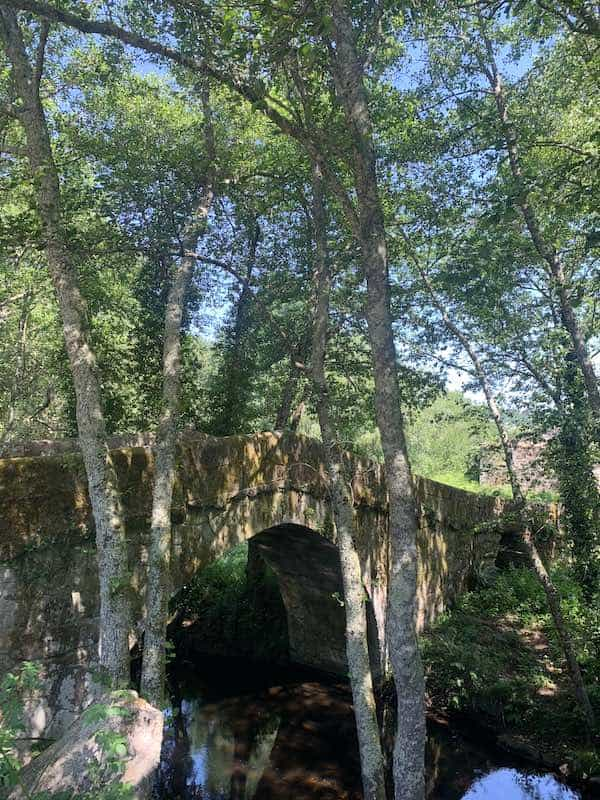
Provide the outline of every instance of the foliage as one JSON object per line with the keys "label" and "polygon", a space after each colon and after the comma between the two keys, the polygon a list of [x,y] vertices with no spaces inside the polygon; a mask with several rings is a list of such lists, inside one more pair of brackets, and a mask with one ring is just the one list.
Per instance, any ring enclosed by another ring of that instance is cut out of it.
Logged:
{"label": "foliage", "polygon": [[[41,95],[56,159],[70,261],[85,298],[110,432],[155,428],[161,403],[162,334],[169,278],[181,251],[182,234],[206,169],[200,90],[209,87],[216,131],[215,196],[206,234],[197,242],[197,264],[184,318],[181,423],[220,435],[273,427],[282,407],[307,405],[299,430],[315,433],[315,411],[308,371],[311,360],[313,240],[309,157],[318,152],[327,181],[328,245],[332,274],[330,341],[326,361],[331,415],[343,445],[381,460],[381,439],[375,423],[373,362],[365,316],[364,258],[344,202],[357,200],[357,165],[342,108],[330,10],[290,0],[274,5],[116,1],[92,4],[85,14],[154,38],[180,55],[178,62],[144,60],[120,45],[50,25],[44,60],[37,57]],[[382,2],[374,22],[370,4],[346,4],[365,74],[387,244],[397,365],[407,436],[414,472],[476,490],[478,448],[494,439],[487,413],[455,392],[439,396],[445,384],[480,391],[462,341],[443,323],[446,314],[475,350],[504,415],[537,434],[553,437],[548,457],[558,478],[576,576],[566,609],[588,677],[596,658],[595,633],[582,643],[585,625],[595,632],[600,536],[598,491],[592,475],[600,437],[565,323],[565,302],[588,350],[598,349],[600,276],[597,22],[572,3],[511,2],[460,4],[433,1],[401,8]],[[0,443],[31,437],[75,435],[74,397],[56,304],[44,255],[44,243],[7,55],[0,51]],[[537,668],[504,630],[488,665],[478,614],[527,616],[526,605],[546,620],[527,579],[514,575],[454,611],[465,631],[449,628],[445,664],[459,706],[475,696],[502,710],[505,719],[533,713],[523,689],[536,683]],[[188,586],[180,599],[186,611],[197,616],[209,642],[230,641],[246,653],[254,643],[240,631],[261,633],[268,617],[252,616],[241,556],[233,555]],[[20,12],[27,47],[32,55],[43,36],[36,15]],[[457,657],[463,635],[474,660],[470,665]],[[552,271],[550,252],[561,261],[562,284]],[[61,8],[82,14],[82,3],[63,0]],[[506,93],[504,113],[489,77]],[[283,629],[275,629],[275,650],[283,640]],[[273,593],[270,614],[280,613]]]}
{"label": "foliage", "polygon": [[503,497],[508,499],[512,497],[512,492],[511,487],[507,485],[497,486],[491,486],[486,484],[482,484],[466,476],[461,472],[437,472],[430,478],[441,483],[449,485],[459,489],[485,495]]}
{"label": "foliage", "polygon": [[553,438],[548,449],[548,459],[558,478],[561,499],[563,503],[565,521],[569,536],[575,572],[579,583],[584,589],[587,599],[591,601],[598,592],[600,576],[600,495],[593,465],[599,461],[600,448],[596,445],[590,431],[594,424],[586,401],[581,379],[571,358],[565,360],[563,384],[565,388],[565,401],[563,407],[551,417],[560,425],[557,433]]}
{"label": "foliage", "polygon": [[[72,393],[56,305],[52,296],[48,278],[43,270],[41,260],[37,254],[26,251],[18,260],[0,256],[0,442],[25,438],[42,438],[55,431],[67,436],[73,432],[73,421],[71,411],[73,404]],[[0,201],[0,219],[5,211]]]}
{"label": "foliage", "polygon": [[[198,574],[193,581],[184,587],[172,601],[172,610],[178,612],[181,617],[193,622],[194,637],[199,643],[201,649],[219,654],[234,655],[269,661],[285,660],[288,652],[287,641],[287,620],[276,577],[267,567],[259,578],[249,579],[246,569],[248,554],[248,544],[241,544]],[[185,636],[190,635],[190,627],[185,628]]]}
{"label": "foliage", "polygon": [[[32,793],[28,792],[21,779],[21,766],[15,748],[25,732],[23,717],[25,704],[34,699],[41,687],[41,670],[39,665],[33,662],[23,662],[18,672],[5,674],[0,687],[0,792],[7,793],[19,785],[26,800],[76,800],[75,796],[67,791]],[[131,800],[134,796],[133,787],[120,781],[129,753],[126,739],[117,731],[100,727],[94,736],[99,746],[101,755],[99,760],[89,763],[86,776],[89,780],[89,788],[76,796],[78,800]],[[130,715],[131,711],[118,703],[123,693],[113,692],[111,702],[101,702],[88,707],[81,717],[87,725],[98,725],[115,717],[122,718]]]}
{"label": "foliage", "polygon": [[[121,782],[120,777],[122,776],[129,753],[127,739],[118,731],[100,727],[94,736],[101,753],[101,759],[89,765],[88,774],[90,781],[90,788],[82,795],[78,795],[88,800],[129,800],[134,797],[134,787]],[[97,703],[87,708],[82,715],[82,720],[89,725],[98,724],[114,718],[126,718],[131,716],[131,710],[126,707],[119,705],[120,692],[112,692],[112,703]],[[125,697],[129,693],[124,692]]]}
{"label": "foliage", "polygon": [[481,448],[485,445],[495,441],[494,431],[489,419],[487,411],[483,406],[474,404],[456,391],[437,398],[430,406],[416,412],[412,417],[407,431],[409,452],[414,470],[419,474],[440,481],[443,476],[454,476],[476,482],[478,478],[478,459]]}
{"label": "foliage", "polygon": [[23,662],[19,671],[15,673],[9,672],[4,676],[0,685],[0,789],[5,793],[19,784],[20,763],[14,748],[17,739],[21,737],[24,732],[23,713],[24,704],[33,696],[39,687],[40,677],[40,670],[38,665],[32,662]]}
{"label": "foliage", "polygon": [[[562,652],[547,609],[544,592],[531,570],[513,568],[496,574],[492,580],[460,598],[455,607],[440,618],[423,638],[423,654],[426,665],[428,692],[436,706],[475,714],[481,722],[514,730],[537,747],[569,747],[569,761],[579,763],[585,743],[568,685],[563,673]],[[600,634],[600,608],[587,605],[573,576],[564,568],[555,568],[553,578],[562,598],[562,606],[594,707],[600,709],[600,652],[598,645]],[[556,743],[556,730],[561,730],[561,743]]]}

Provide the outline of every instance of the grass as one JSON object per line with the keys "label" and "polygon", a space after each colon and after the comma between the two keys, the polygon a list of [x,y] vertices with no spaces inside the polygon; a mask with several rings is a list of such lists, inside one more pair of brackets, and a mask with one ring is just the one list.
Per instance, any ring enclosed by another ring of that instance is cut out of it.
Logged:
{"label": "grass", "polygon": [[[445,484],[467,491],[489,496],[497,496],[512,499],[512,491],[510,485],[494,486],[483,484],[470,478],[466,475],[462,473],[453,471],[447,471],[443,472],[438,472],[425,476],[430,479]],[[531,491],[527,493],[527,497],[530,501],[544,503],[557,502],[559,498],[558,492],[547,490],[542,491]]]}
{"label": "grass", "polygon": [[513,496],[509,486],[494,487],[485,485],[471,479],[462,473],[451,471],[438,472],[425,476],[429,479],[455,487],[463,490],[481,494],[506,497],[509,498]]}

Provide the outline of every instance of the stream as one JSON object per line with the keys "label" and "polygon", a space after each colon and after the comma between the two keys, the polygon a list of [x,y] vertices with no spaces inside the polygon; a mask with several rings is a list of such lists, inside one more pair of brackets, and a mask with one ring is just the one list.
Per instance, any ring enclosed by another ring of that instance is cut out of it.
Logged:
{"label": "stream", "polygon": [[[221,658],[204,658],[201,666],[184,662],[171,672],[172,705],[167,709],[162,759],[154,795],[157,800],[361,800],[361,792],[357,745],[349,690],[347,684],[289,666],[279,670]],[[584,795],[560,782],[555,776],[526,770],[508,755],[468,741],[441,725],[430,722],[427,755],[427,798],[436,800],[588,800]]]}

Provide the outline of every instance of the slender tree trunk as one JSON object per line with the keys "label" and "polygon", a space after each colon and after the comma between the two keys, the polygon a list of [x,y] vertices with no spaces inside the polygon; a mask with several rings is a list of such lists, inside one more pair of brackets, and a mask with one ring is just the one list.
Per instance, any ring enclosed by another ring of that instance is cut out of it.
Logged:
{"label": "slender tree trunk", "polygon": [[242,359],[240,351],[243,337],[245,332],[245,328],[248,310],[252,294],[250,286],[256,261],[256,255],[258,243],[260,239],[260,228],[257,222],[253,221],[250,226],[249,237],[249,249],[246,264],[246,271],[240,294],[237,302],[233,336],[233,349],[232,353],[233,357],[232,363],[236,371],[239,370]]}
{"label": "slender tree trunk", "polygon": [[593,730],[595,723],[593,710],[584,684],[571,639],[565,623],[560,604],[560,598],[538,552],[531,530],[527,513],[526,500],[514,466],[513,449],[505,428],[502,414],[482,363],[470,340],[451,319],[443,304],[438,298],[429,277],[419,264],[415,255],[414,260],[432,299],[450,333],[459,341],[472,363],[491,415],[498,432],[511,485],[519,527],[520,538],[532,568],[543,588],[564,655],[576,698],[584,717],[588,732]]}
{"label": "slender tree trunk", "polygon": [[358,735],[364,796],[366,800],[385,800],[385,780],[384,761],[379,732],[368,646],[366,600],[359,557],[354,542],[354,512],[349,477],[345,475],[340,451],[336,443],[337,437],[330,417],[327,380],[325,370],[325,357],[328,338],[330,282],[326,237],[326,215],[323,197],[322,177],[319,169],[317,165],[313,169],[313,220],[315,247],[313,282],[315,297],[315,311],[313,327],[312,362],[312,376],[321,435],[324,447],[343,583],[346,624],[346,652]]}
{"label": "slender tree trunk", "polygon": [[11,437],[13,430],[17,423],[17,411],[18,399],[23,390],[23,382],[26,372],[27,335],[30,311],[33,292],[29,288],[22,296],[23,300],[18,325],[18,339],[16,363],[8,399],[7,418],[0,440],[0,444],[4,444]]}
{"label": "slender tree trunk", "polygon": [[165,643],[170,582],[171,510],[174,481],[180,392],[181,352],[181,330],[187,298],[196,260],[193,255],[185,255],[196,250],[199,236],[204,232],[213,197],[215,152],[214,137],[207,95],[204,95],[205,128],[205,140],[208,160],[210,165],[199,202],[186,226],[182,240],[182,255],[175,264],[165,312],[163,355],[163,392],[162,409],[157,436],[146,601],[146,613],[141,684],[142,693],[152,704],[160,706],[163,699],[165,671]]}
{"label": "slender tree trunk", "polygon": [[[100,662],[115,684],[123,684],[129,681],[130,582],[127,559],[127,544],[120,498],[116,477],[106,443],[106,432],[96,358],[90,342],[87,311],[70,258],[61,207],[59,181],[39,90],[39,77],[31,67],[15,11],[0,4],[0,33],[12,70],[13,79],[22,104],[17,113],[26,135],[27,154],[36,189],[38,209],[42,225],[46,255],[62,318],[64,337],[76,395],[76,411],[79,441],[88,481],[89,494],[95,523],[100,585]],[[42,53],[38,53],[38,64],[42,61]]]}
{"label": "slender tree trunk", "polygon": [[248,316],[253,295],[251,288],[252,275],[255,267],[257,249],[260,238],[260,228],[257,220],[252,220],[248,228],[248,252],[245,273],[240,277],[241,289],[236,305],[233,327],[227,346],[224,367],[225,374],[223,383],[220,388],[221,404],[214,425],[215,432],[221,436],[240,432],[244,419],[244,410],[246,403],[247,380],[248,376],[244,368],[245,363],[244,350],[246,342]]}
{"label": "slender tree trunk", "polygon": [[275,430],[285,430],[289,425],[292,412],[292,406],[296,392],[297,382],[297,375],[292,364],[284,385],[280,402],[275,423]]}
{"label": "slender tree trunk", "polygon": [[516,201],[533,244],[538,254],[547,264],[558,296],[562,323],[571,340],[574,352],[583,376],[590,404],[595,420],[595,433],[597,439],[600,435],[600,392],[598,381],[585,339],[582,333],[569,295],[568,284],[561,257],[552,244],[547,241],[535,211],[529,200],[530,190],[524,177],[520,159],[518,135],[510,117],[502,78],[497,66],[492,45],[484,30],[484,22],[480,19],[482,37],[486,48],[489,65],[480,63],[494,95],[497,113],[507,150],[510,167],[516,190]]}
{"label": "slender tree trunk", "polygon": [[374,368],[376,417],[381,435],[389,500],[389,517],[391,548],[387,636],[397,695],[398,723],[394,745],[393,768],[396,800],[421,800],[424,795],[424,753],[426,741],[423,669],[416,635],[415,614],[417,579],[417,524],[413,482],[406,448],[392,324],[386,242],[383,213],[378,191],[371,121],[361,62],[357,53],[352,24],[343,0],[333,0],[332,4],[335,50],[332,54],[334,78],[353,141],[354,172],[359,214],[359,243],[367,284],[367,302],[366,313]]}
{"label": "slender tree trunk", "polygon": [[298,431],[303,416],[305,411],[306,404],[304,398],[300,400],[300,401],[292,413],[290,421],[290,430],[295,433]]}

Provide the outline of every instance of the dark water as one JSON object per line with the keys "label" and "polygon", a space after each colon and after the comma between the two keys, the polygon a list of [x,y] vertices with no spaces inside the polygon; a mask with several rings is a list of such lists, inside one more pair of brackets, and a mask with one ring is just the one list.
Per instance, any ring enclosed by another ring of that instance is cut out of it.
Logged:
{"label": "dark water", "polygon": [[[348,686],[287,668],[279,674],[236,662],[204,660],[201,674],[197,665],[182,665],[172,676],[174,705],[168,710],[162,764],[155,796],[162,800],[361,800],[357,744]],[[446,728],[431,724],[429,729],[427,791],[430,800],[579,800],[582,796],[550,775],[541,775],[515,768],[507,758],[450,733]]]}

